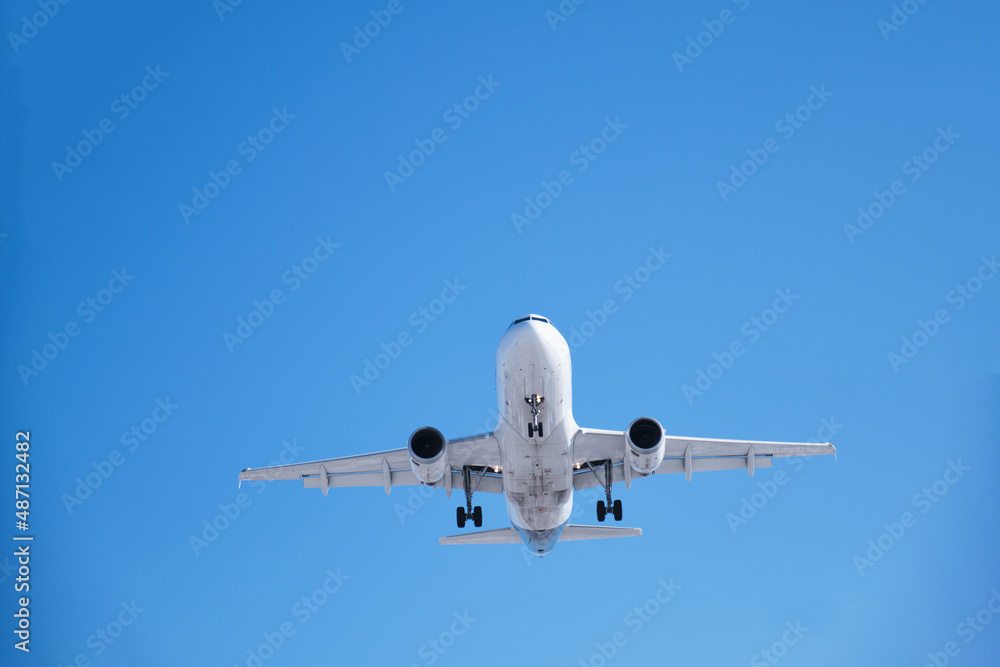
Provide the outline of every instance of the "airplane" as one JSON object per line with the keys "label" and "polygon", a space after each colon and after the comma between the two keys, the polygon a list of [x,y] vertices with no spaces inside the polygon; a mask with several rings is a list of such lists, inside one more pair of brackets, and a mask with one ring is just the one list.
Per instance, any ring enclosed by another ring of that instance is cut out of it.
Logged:
{"label": "airplane", "polygon": [[393,487],[420,484],[444,489],[449,498],[454,488],[463,490],[466,504],[456,509],[457,526],[462,529],[470,519],[476,528],[482,526],[482,509],[472,504],[475,492],[504,494],[511,527],[440,537],[440,544],[522,543],[539,558],[549,553],[558,541],[640,536],[640,528],[568,524],[575,491],[600,486],[605,490],[605,500],[597,501],[596,512],[600,523],[610,514],[617,522],[622,519],[622,500],[611,498],[614,485],[623,482],[627,490],[634,479],[667,473],[684,473],[689,483],[694,472],[745,469],[752,477],[756,468],[771,467],[773,457],[837,454],[833,444],[704,439],[666,435],[660,422],[648,416],[635,419],[625,431],[580,428],[573,418],[570,349],[565,339],[546,317],[530,314],[513,321],[500,340],[496,353],[496,386],[499,420],[493,432],[448,440],[433,426],[418,427],[409,437],[406,447],[361,455],[243,470],[239,480],[301,480],[304,488],[320,488],[325,496],[331,487],[382,486],[388,495]]}

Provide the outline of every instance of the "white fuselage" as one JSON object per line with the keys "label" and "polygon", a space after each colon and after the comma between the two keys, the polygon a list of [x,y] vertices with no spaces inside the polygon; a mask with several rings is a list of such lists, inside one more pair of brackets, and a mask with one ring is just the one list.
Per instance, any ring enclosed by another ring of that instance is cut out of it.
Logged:
{"label": "white fuselage", "polygon": [[[555,327],[545,321],[530,319],[510,325],[499,343],[496,358],[496,381],[499,421],[493,434],[499,444],[507,509],[512,523],[532,551],[543,554],[552,548],[571,515],[573,495],[572,440],[578,429],[572,414],[571,363],[568,344]],[[534,420],[529,400],[533,394],[541,397]],[[534,427],[534,421],[542,425],[542,436]]]}

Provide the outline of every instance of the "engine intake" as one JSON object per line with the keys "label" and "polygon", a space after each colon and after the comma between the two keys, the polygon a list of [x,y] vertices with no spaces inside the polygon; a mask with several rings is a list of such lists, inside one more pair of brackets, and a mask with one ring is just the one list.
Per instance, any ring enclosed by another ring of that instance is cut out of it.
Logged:
{"label": "engine intake", "polygon": [[411,463],[411,468],[417,478],[425,484],[434,484],[442,478],[447,470],[446,441],[441,432],[430,426],[419,428],[412,433],[408,441],[407,447]]}
{"label": "engine intake", "polygon": [[626,432],[627,444],[626,461],[638,474],[645,475],[653,473],[660,465],[664,457],[664,432],[660,423],[652,418],[645,417],[634,420]]}

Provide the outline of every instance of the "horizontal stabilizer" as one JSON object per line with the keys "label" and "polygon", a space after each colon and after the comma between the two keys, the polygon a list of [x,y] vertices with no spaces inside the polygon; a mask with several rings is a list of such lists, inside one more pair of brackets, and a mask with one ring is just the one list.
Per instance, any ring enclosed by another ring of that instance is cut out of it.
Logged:
{"label": "horizontal stabilizer", "polygon": [[641,536],[642,532],[641,528],[609,526],[575,525],[567,525],[560,536],[559,541],[566,541],[626,537]]}
{"label": "horizontal stabilizer", "polygon": [[[566,525],[559,538],[559,542],[566,541],[624,537],[641,536],[642,530],[638,528],[607,526],[573,525]],[[491,530],[468,533],[439,538],[440,544],[448,545],[457,544],[482,544],[521,543],[522,539],[518,533],[512,526],[508,528]]]}
{"label": "horizontal stabilizer", "polygon": [[510,543],[521,543],[522,541],[520,536],[514,528],[508,526],[508,528],[489,530],[462,534],[438,538],[440,544],[487,544]]}

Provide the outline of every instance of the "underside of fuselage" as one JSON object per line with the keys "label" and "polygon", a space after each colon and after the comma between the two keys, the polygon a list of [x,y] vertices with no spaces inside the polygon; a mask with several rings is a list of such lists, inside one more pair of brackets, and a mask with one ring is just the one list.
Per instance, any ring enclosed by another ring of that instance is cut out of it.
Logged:
{"label": "underside of fuselage", "polygon": [[531,530],[519,527],[515,523],[514,526],[527,548],[533,553],[540,557],[546,555],[555,545],[566,526],[568,521],[554,528],[543,530]]}
{"label": "underside of fuselage", "polygon": [[572,438],[577,430],[571,407],[571,372],[569,347],[562,335],[546,320],[538,316],[527,316],[514,322],[498,344],[496,362],[497,399],[500,417],[494,436],[499,444],[503,468],[504,493],[510,520],[526,545],[533,553],[544,555],[554,546],[569,519],[573,494],[571,448]]}

